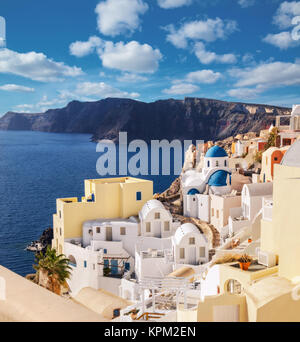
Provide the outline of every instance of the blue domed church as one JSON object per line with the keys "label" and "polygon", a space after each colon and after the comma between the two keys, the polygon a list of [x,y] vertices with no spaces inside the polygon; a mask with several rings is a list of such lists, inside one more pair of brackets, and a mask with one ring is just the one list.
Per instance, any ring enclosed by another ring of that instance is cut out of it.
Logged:
{"label": "blue domed church", "polygon": [[207,222],[210,222],[210,205],[211,195],[223,196],[231,193],[231,176],[232,172],[229,166],[229,158],[226,152],[222,147],[215,145],[208,150],[203,159],[203,167],[201,172],[194,170],[189,170],[184,173],[181,178],[184,209],[184,216],[195,217]]}

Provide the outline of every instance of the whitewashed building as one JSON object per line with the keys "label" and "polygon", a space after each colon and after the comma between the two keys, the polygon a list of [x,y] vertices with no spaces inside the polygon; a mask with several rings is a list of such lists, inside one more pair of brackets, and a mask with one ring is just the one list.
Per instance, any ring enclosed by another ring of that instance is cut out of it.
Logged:
{"label": "whitewashed building", "polygon": [[268,196],[269,197],[273,195],[273,183],[269,182],[270,183],[263,183],[245,184],[242,191],[242,203],[241,207],[232,208],[230,209],[229,226],[229,233],[231,236],[238,232],[242,228],[252,224],[252,222],[262,209],[263,205],[263,198]]}
{"label": "whitewashed building", "polygon": [[211,247],[204,234],[194,225],[190,223],[187,223],[180,226],[176,231],[175,235],[169,238],[139,238],[136,246],[135,267],[135,271],[137,279],[150,278],[161,278],[165,277],[178,268],[185,266],[191,267],[197,269],[202,265],[209,261],[209,251]]}
{"label": "whitewashed building", "polygon": [[183,206],[184,216],[199,218],[209,223],[210,213],[210,194],[221,195],[225,195],[231,193],[231,170],[229,167],[229,159],[225,150],[218,146],[214,146],[208,150],[204,158],[202,171],[190,170],[182,174],[181,178],[182,186]]}
{"label": "whitewashed building", "polygon": [[186,223],[181,226],[177,230],[175,234],[172,238],[172,246],[174,258],[175,267],[178,265],[186,265],[195,266],[204,264],[208,262],[209,256],[209,251],[210,247],[207,239],[204,234],[200,232],[198,228],[194,225],[190,223]]}
{"label": "whitewashed building", "polygon": [[[204,158],[202,171],[198,172],[194,170],[189,170],[182,175],[182,184],[183,206],[184,216],[197,218],[205,222],[213,224],[218,231],[221,231],[224,226],[228,225],[228,219],[230,214],[229,209],[233,207],[240,206],[241,202],[241,196],[231,187],[232,173],[229,167],[229,159],[225,150],[217,145],[208,150]],[[240,182],[236,178],[235,183]]]}
{"label": "whitewashed building", "polygon": [[140,225],[141,229],[141,236],[147,237],[166,238],[172,236],[175,232],[176,228],[181,224],[178,222],[173,222],[173,218],[171,214],[164,206],[160,201],[154,199],[145,203],[145,204],[139,214]]}

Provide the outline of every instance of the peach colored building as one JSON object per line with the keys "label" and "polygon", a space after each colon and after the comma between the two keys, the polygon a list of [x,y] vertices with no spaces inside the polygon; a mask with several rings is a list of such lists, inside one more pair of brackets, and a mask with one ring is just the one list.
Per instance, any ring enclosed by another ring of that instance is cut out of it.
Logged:
{"label": "peach colored building", "polygon": [[263,182],[273,182],[274,176],[274,168],[275,164],[280,164],[286,151],[289,147],[290,146],[285,146],[287,147],[279,148],[275,147],[271,147],[266,151],[262,154],[262,169],[260,177],[260,181]]}

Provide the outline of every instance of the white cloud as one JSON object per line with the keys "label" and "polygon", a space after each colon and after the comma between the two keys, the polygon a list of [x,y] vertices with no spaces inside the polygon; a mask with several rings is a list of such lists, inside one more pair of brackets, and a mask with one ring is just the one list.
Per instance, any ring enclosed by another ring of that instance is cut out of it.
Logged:
{"label": "white cloud", "polygon": [[209,19],[201,21],[194,21],[188,22],[182,25],[179,29],[175,29],[174,25],[170,25],[164,28],[170,33],[167,36],[167,41],[168,41],[178,48],[186,48],[189,40],[197,41],[198,40],[202,40],[208,42],[212,42],[218,39],[225,39],[232,33],[237,30],[237,24],[235,21],[223,20],[219,18],[214,19]]}
{"label": "white cloud", "polygon": [[202,64],[219,63],[227,64],[231,64],[236,63],[237,59],[235,55],[233,54],[229,54],[217,55],[215,52],[207,51],[204,44],[201,42],[197,42],[195,45],[194,50],[197,57]]}
{"label": "white cloud", "polygon": [[14,107],[14,111],[26,112],[30,112],[30,110],[34,108],[34,105],[30,104],[19,104],[21,105],[17,105]]}
{"label": "white cloud", "polygon": [[128,97],[135,98],[140,96],[139,94],[135,92],[129,93],[125,91],[122,91],[111,86],[103,82],[96,83],[94,82],[83,82],[78,84],[74,92],[77,96],[84,96],[101,98],[114,97]]}
{"label": "white cloud", "polygon": [[102,45],[102,41],[99,37],[93,36],[89,38],[89,40],[87,42],[77,41],[71,44],[69,50],[70,48],[70,54],[78,57],[82,57],[90,54],[94,52],[96,48],[100,47]]}
{"label": "white cloud", "polygon": [[300,1],[294,1],[288,2],[286,1],[282,3],[278,9],[274,18],[274,23],[280,27],[281,28],[288,28],[292,26],[292,21],[295,16],[299,16],[300,14]]}
{"label": "white cloud", "polygon": [[158,4],[160,7],[165,9],[176,8],[183,6],[187,6],[191,4],[193,0],[158,0]]}
{"label": "white cloud", "polygon": [[44,112],[49,109],[64,105],[67,102],[61,97],[54,98],[50,100],[49,100],[47,95],[44,95],[37,103],[31,104],[21,104],[17,105],[14,107],[14,111],[22,112],[23,113]]}
{"label": "white cloud", "polygon": [[187,74],[186,79],[189,82],[193,83],[197,83],[212,84],[218,81],[222,76],[219,72],[215,72],[211,70],[198,70],[200,71],[191,72]]}
{"label": "white cloud", "polygon": [[101,33],[105,35],[114,36],[126,33],[131,33],[138,29],[140,25],[140,20],[139,16],[144,14],[149,8],[148,4],[141,0],[108,0],[104,1],[101,1],[97,6],[95,10],[97,17],[98,28]]}
{"label": "white cloud", "polygon": [[179,83],[172,85],[170,88],[166,89],[163,90],[163,93],[171,95],[182,95],[191,94],[197,92],[200,88],[196,85],[189,83]]}
{"label": "white cloud", "polygon": [[78,76],[83,74],[82,68],[75,67],[71,67],[67,65],[62,62],[56,62],[51,59],[47,58],[47,56],[42,53],[31,52],[25,53],[20,53],[7,49],[2,49],[0,52],[0,73],[12,74],[38,81],[45,82],[59,81],[67,77],[73,77]]}
{"label": "white cloud", "polygon": [[102,62],[103,66],[107,68],[120,70],[125,72],[136,73],[153,73],[159,68],[159,62],[163,57],[159,49],[155,49],[147,44],[141,44],[136,41],[131,41],[127,43],[121,42],[115,43],[111,41],[104,41],[97,37],[92,37],[86,42],[75,42],[70,45],[70,50],[71,54],[81,57],[93,52],[96,50]]}
{"label": "white cloud", "polygon": [[274,87],[291,86],[300,85],[300,62],[293,63],[281,62],[271,62],[267,63],[263,63],[257,66],[243,69],[235,68],[230,70],[229,73],[232,77],[237,79],[235,86],[235,88],[228,91],[229,95],[236,98],[255,98],[260,94]]}
{"label": "white cloud", "polygon": [[[294,1],[290,2],[284,1],[279,7],[273,19],[274,24],[278,26],[278,27],[282,29],[286,29],[298,24],[292,20],[294,20],[300,17],[300,1]],[[263,39],[264,42],[271,44],[283,50],[291,47],[295,47],[300,45],[300,40],[293,38],[293,33],[288,31],[284,31],[276,34],[269,34],[265,37]]]}
{"label": "white cloud", "polygon": [[73,100],[84,101],[93,101],[109,97],[132,98],[137,99],[141,94],[134,92],[128,93],[128,92],[120,90],[109,85],[103,82],[81,82],[76,85],[75,89],[71,90],[62,90],[58,92],[60,94],[56,97],[51,99],[50,100],[46,94],[35,104],[20,104],[14,107],[14,111],[29,112],[44,112],[49,109],[63,106],[69,102]]}
{"label": "white cloud", "polygon": [[246,87],[255,86],[272,87],[285,86],[300,85],[300,62],[293,63],[283,62],[272,62],[261,64],[252,68],[241,69],[235,68],[230,71],[231,76],[237,78],[238,80],[236,84],[237,87]]}
{"label": "white cloud", "polygon": [[232,89],[227,92],[229,96],[239,99],[253,99],[257,97],[262,91],[263,93],[263,89],[255,88],[234,88],[236,89]]}
{"label": "white cloud", "polygon": [[129,73],[125,73],[123,74],[116,79],[120,82],[129,83],[146,82],[148,80],[147,77],[145,77],[140,75]]}
{"label": "white cloud", "polygon": [[35,90],[36,89],[24,86],[13,84],[7,84],[0,86],[0,90],[12,92],[18,91],[19,92],[34,92]]}
{"label": "white cloud", "polygon": [[256,0],[238,0],[239,5],[243,8],[246,8],[254,5],[255,1]]}
{"label": "white cloud", "polygon": [[255,59],[253,55],[253,54],[250,53],[246,53],[242,58],[242,62],[245,64],[254,64],[252,65],[256,64]]}
{"label": "white cloud", "polygon": [[179,80],[172,80],[173,85],[169,88],[163,90],[163,93],[173,95],[178,95],[193,94],[201,89],[194,83],[201,84],[212,84],[218,81],[222,76],[220,73],[209,70],[198,70],[200,71],[191,72],[186,75],[183,79]]}
{"label": "white cloud", "polygon": [[283,50],[291,47],[295,47],[300,45],[300,40],[298,41],[294,40],[291,33],[287,31],[282,32],[277,34],[269,34],[262,40],[277,47],[278,47]]}
{"label": "white cloud", "polygon": [[141,44],[135,41],[132,41],[126,44],[123,42],[116,43],[110,42],[106,42],[104,49],[98,49],[98,52],[101,59],[104,67],[135,73],[153,73],[157,70],[159,66],[159,62],[162,58],[162,55],[158,49],[153,49],[150,45],[146,44]]}

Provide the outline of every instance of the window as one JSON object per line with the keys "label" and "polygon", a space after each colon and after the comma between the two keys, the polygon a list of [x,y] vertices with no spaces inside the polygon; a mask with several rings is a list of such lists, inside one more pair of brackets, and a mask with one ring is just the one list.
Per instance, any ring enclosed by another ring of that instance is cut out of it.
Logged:
{"label": "window", "polygon": [[61,210],[59,210],[59,218],[61,218]]}
{"label": "window", "polygon": [[84,260],[84,268],[87,268],[87,262],[88,261]]}
{"label": "window", "polygon": [[93,236],[93,230],[91,229],[89,229],[88,233],[92,236]]}
{"label": "window", "polygon": [[141,192],[137,192],[136,195],[136,199],[137,201],[141,201],[142,199],[142,193]]}
{"label": "window", "polygon": [[115,318],[120,316],[120,309],[115,309],[113,312],[113,317]]}
{"label": "window", "polygon": [[160,213],[155,213],[155,219],[160,219]]}
{"label": "window", "polygon": [[104,254],[107,254],[107,249],[105,249],[103,250]]}
{"label": "window", "polygon": [[60,236],[62,236],[62,228],[60,228]]}
{"label": "window", "polygon": [[216,161],[216,167],[219,167],[219,161]]}
{"label": "window", "polygon": [[227,161],[225,159],[224,164],[224,166],[227,167]]}
{"label": "window", "polygon": [[126,227],[120,227],[120,235],[126,235]]}
{"label": "window", "polygon": [[219,209],[218,211],[217,209],[216,214],[217,219],[219,219]]}
{"label": "window", "polygon": [[170,223],[171,222],[167,221],[165,222],[164,223],[164,230],[166,231],[170,231]]}
{"label": "window", "polygon": [[189,239],[189,244],[191,245],[195,245],[195,239],[196,238],[192,237],[190,238]]}
{"label": "window", "polygon": [[207,166],[209,169],[210,165],[210,161],[207,162]]}
{"label": "window", "polygon": [[278,157],[274,157],[274,161],[278,161]]}
{"label": "window", "polygon": [[151,232],[151,223],[150,222],[146,222],[146,232],[149,233]]}
{"label": "window", "polygon": [[97,269],[96,268],[95,264],[93,264],[93,270]]}
{"label": "window", "polygon": [[200,247],[199,253],[199,257],[201,258],[205,258],[206,251],[205,247]]}
{"label": "window", "polygon": [[185,248],[180,248],[180,259],[185,259]]}
{"label": "window", "polygon": [[96,227],[96,233],[99,234],[101,233],[101,228],[100,227]]}
{"label": "window", "polygon": [[214,209],[212,207],[212,214],[211,214],[213,218],[214,214]]}

